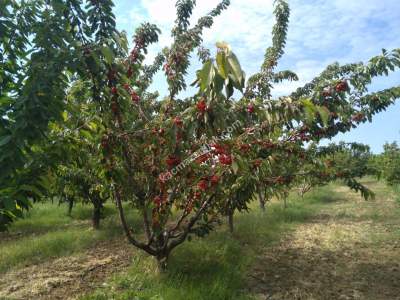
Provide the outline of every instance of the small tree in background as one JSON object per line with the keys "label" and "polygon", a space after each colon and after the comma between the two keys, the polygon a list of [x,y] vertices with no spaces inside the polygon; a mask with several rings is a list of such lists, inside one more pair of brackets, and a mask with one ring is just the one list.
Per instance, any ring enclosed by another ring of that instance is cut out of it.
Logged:
{"label": "small tree in background", "polygon": [[391,186],[398,186],[400,183],[400,149],[397,143],[393,142],[394,143],[387,143],[383,146],[384,150],[382,154],[376,156],[374,160],[374,166],[378,171],[378,175],[382,178]]}

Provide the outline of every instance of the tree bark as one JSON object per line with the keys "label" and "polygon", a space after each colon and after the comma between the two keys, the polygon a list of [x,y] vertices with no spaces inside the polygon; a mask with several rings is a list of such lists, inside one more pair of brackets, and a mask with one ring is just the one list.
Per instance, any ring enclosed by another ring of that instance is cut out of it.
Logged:
{"label": "tree bark", "polygon": [[143,210],[143,218],[144,228],[147,240],[150,241],[151,235],[150,225],[149,221],[146,207],[144,207]]}
{"label": "tree bark", "polygon": [[228,218],[228,222],[229,230],[231,234],[234,232],[233,214],[233,211],[231,211],[230,213],[229,211]]}
{"label": "tree bark", "polygon": [[259,202],[260,208],[262,212],[265,212],[265,198],[261,190],[260,189],[259,187],[258,192]]}
{"label": "tree bark", "polygon": [[157,262],[157,266],[159,274],[160,273],[165,273],[167,271],[168,267],[168,260],[169,256],[168,253],[163,253],[157,256],[156,255]]}
{"label": "tree bark", "polygon": [[260,199],[259,203],[261,211],[264,213],[265,213],[265,201],[262,199]]}
{"label": "tree bark", "polygon": [[74,203],[73,200],[69,198],[68,201],[68,209],[67,214],[70,218],[72,214],[72,212],[73,207]]}
{"label": "tree bark", "polygon": [[92,224],[93,228],[97,230],[100,226],[101,212],[102,206],[100,205],[95,205],[94,207],[92,219]]}

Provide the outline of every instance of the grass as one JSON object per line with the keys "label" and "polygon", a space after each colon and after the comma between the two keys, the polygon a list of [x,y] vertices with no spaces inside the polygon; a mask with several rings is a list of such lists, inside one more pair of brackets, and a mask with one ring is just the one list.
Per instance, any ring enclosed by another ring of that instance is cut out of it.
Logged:
{"label": "grass", "polygon": [[111,206],[107,206],[105,210],[105,218],[101,222],[101,226],[100,230],[93,230],[90,223],[91,207],[88,205],[77,205],[74,209],[71,217],[67,216],[65,207],[49,203],[37,203],[34,207],[23,219],[17,220],[10,229],[9,233],[3,234],[2,241],[0,245],[0,274],[5,272],[25,265],[39,263],[51,259],[78,253],[88,248],[97,242],[106,240],[121,235],[121,231],[118,218],[115,212]]}
{"label": "grass", "polygon": [[[140,251],[134,252],[132,265],[127,269],[121,270],[110,278],[99,288],[82,297],[81,300],[130,299],[196,300],[215,299],[231,299],[246,300],[253,299],[246,286],[251,271],[261,257],[287,234],[309,222],[318,213],[322,218],[326,212],[335,220],[355,223],[367,221],[377,222],[392,221],[388,217],[399,217],[399,211],[379,210],[379,199],[392,191],[373,181],[367,183],[377,192],[377,200],[368,202],[361,201],[359,196],[349,192],[336,183],[316,189],[301,199],[294,192],[288,199],[288,208],[284,210],[282,202],[275,200],[268,204],[266,213],[262,213],[255,202],[250,212],[235,215],[235,234],[230,235],[225,225],[219,228],[203,239],[194,238],[177,248],[171,255],[168,272],[158,275],[155,260]],[[74,209],[72,217],[67,217],[65,207],[52,206],[48,203],[36,205],[26,218],[15,223],[10,232],[11,238],[0,244],[0,274],[8,270],[15,270],[26,264],[45,262],[54,258],[80,253],[95,243],[121,234],[120,226],[115,210],[111,205],[107,206],[106,217],[102,222],[102,229],[98,231],[92,230],[90,224],[91,206],[78,206]],[[341,242],[351,239],[353,232],[332,228],[325,237],[328,242],[339,247]],[[400,231],[392,232],[388,235],[377,232],[376,234],[366,229],[369,240],[378,246],[389,239],[400,238]],[[131,222],[141,222],[131,210]]]}
{"label": "grass", "polygon": [[208,299],[236,299],[241,300],[252,299],[245,290],[245,281],[249,270],[264,247],[278,241],[283,234],[293,229],[295,225],[307,221],[322,206],[335,200],[334,193],[327,193],[328,188],[324,188],[309,194],[301,201],[295,201],[295,196],[289,197],[289,208],[283,209],[282,203],[274,202],[267,207],[267,212],[263,213],[255,209],[248,214],[240,214],[235,216],[235,232],[232,238],[224,226],[204,239],[195,239],[178,247],[171,257],[168,272],[161,275],[157,273],[154,259],[141,253],[135,255],[133,264],[126,272],[117,275],[94,293],[84,296],[81,300],[132,299],[197,300]]}

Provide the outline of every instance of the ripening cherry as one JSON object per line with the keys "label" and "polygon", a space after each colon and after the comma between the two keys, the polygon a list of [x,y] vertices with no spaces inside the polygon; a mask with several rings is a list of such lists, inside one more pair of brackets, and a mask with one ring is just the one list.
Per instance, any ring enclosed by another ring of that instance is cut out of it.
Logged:
{"label": "ripening cherry", "polygon": [[106,150],[106,148],[107,150],[109,146],[108,139],[105,137],[103,137],[101,141],[101,144],[102,148]]}
{"label": "ripening cherry", "polygon": [[111,93],[114,95],[117,95],[118,93],[118,91],[116,87],[114,85],[111,89]]}
{"label": "ripening cherry", "polygon": [[197,185],[200,190],[205,191],[206,191],[208,187],[208,183],[207,180],[201,179],[203,180],[199,181],[198,185]]}
{"label": "ripening cherry", "polygon": [[331,95],[331,91],[327,89],[325,89],[324,91],[323,89],[322,96],[325,98],[332,96]]}
{"label": "ripening cherry", "polygon": [[204,154],[203,154],[196,158],[196,163],[200,164],[205,162],[209,160],[211,156],[210,153],[206,153]]}
{"label": "ripening cherry", "polygon": [[171,156],[168,156],[166,160],[166,164],[167,164],[169,168],[173,168],[174,167],[180,163],[180,159],[177,157],[173,155],[169,155]]}
{"label": "ripening cherry", "polygon": [[226,154],[226,151],[225,146],[218,144],[212,144],[211,147],[214,148],[213,151],[214,153],[219,154]]}
{"label": "ripening cherry", "polygon": [[217,175],[213,175],[210,180],[211,181],[211,185],[214,186],[218,184],[220,179],[221,178]]}
{"label": "ripening cherry", "polygon": [[359,122],[363,120],[364,118],[364,114],[362,113],[358,113],[352,116],[352,121]]}
{"label": "ripening cherry", "polygon": [[204,99],[201,100],[197,103],[196,107],[199,112],[204,113],[207,109],[206,103]]}
{"label": "ripening cherry", "polygon": [[258,168],[262,164],[262,160],[261,159],[257,159],[254,161],[253,162],[254,167]]}
{"label": "ripening cherry", "polygon": [[248,114],[249,113],[254,113],[255,109],[254,105],[253,104],[249,104],[247,107]]}
{"label": "ripening cherry", "polygon": [[348,86],[347,81],[341,81],[341,82],[337,84],[335,89],[336,89],[337,92],[343,92],[347,91],[349,87]]}
{"label": "ripening cherry", "polygon": [[119,110],[118,104],[116,102],[112,102],[111,105],[111,109],[114,114],[117,114]]}
{"label": "ripening cherry", "polygon": [[231,165],[232,163],[232,159],[231,155],[224,154],[220,154],[218,158],[220,163],[224,165]]}
{"label": "ripening cherry", "polygon": [[153,203],[158,206],[160,206],[162,203],[162,198],[160,196],[156,196],[153,200]]}
{"label": "ripening cherry", "polygon": [[133,73],[132,68],[131,70],[130,66],[127,72],[127,77],[130,78],[132,77]]}
{"label": "ripening cherry", "polygon": [[240,151],[241,149],[242,153],[246,153],[247,152],[251,149],[251,145],[247,144],[241,144],[240,147]]}
{"label": "ripening cherry", "polygon": [[123,86],[126,91],[130,91],[130,85],[127,83],[126,82]]}
{"label": "ripening cherry", "polygon": [[177,116],[176,118],[175,116],[174,123],[177,127],[181,127],[183,126],[183,122],[180,118],[180,117]]}
{"label": "ripening cherry", "polygon": [[137,92],[132,91],[131,95],[131,99],[134,103],[138,103],[140,100],[139,94],[138,96],[136,93]]}

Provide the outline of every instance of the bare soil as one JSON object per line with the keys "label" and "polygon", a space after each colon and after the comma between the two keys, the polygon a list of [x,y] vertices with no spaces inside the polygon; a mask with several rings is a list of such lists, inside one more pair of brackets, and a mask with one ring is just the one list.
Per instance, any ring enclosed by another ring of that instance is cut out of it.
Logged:
{"label": "bare soil", "polygon": [[6,273],[0,279],[0,299],[47,299],[51,300],[60,299],[76,299],[81,295],[95,289],[103,284],[107,278],[113,274],[126,268],[131,263],[132,255],[132,248],[124,239],[115,239],[117,240],[99,243],[89,250],[79,255],[60,258],[40,264],[27,267]]}

